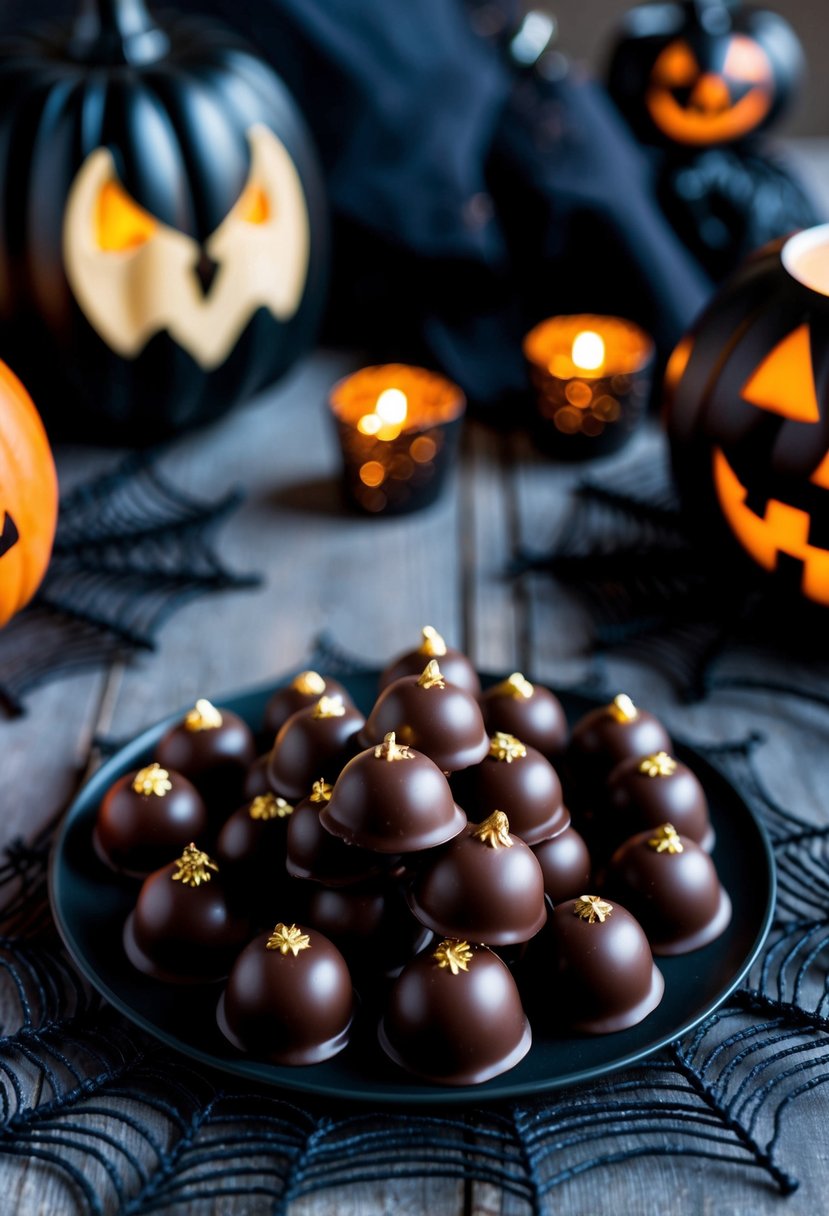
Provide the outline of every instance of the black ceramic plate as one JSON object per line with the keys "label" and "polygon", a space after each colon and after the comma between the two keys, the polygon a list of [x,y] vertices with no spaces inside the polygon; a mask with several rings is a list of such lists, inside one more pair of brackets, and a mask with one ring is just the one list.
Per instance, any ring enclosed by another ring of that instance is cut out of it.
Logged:
{"label": "black ceramic plate", "polygon": [[[124,1015],[168,1045],[206,1065],[287,1090],[380,1104],[466,1103],[527,1096],[598,1077],[644,1058],[696,1025],[727,997],[746,973],[766,937],[772,917],[775,885],[773,857],[766,835],[733,787],[689,748],[677,748],[679,756],[693,767],[706,788],[718,841],[714,856],[723,883],[734,903],[734,916],[728,930],[710,946],[688,955],[657,960],[666,980],[664,1001],[646,1020],[629,1030],[601,1037],[552,1037],[535,1025],[532,1050],[515,1069],[482,1085],[463,1088],[441,1087],[419,1082],[392,1065],[376,1046],[374,1022],[364,1015],[348,1048],[334,1059],[314,1066],[292,1068],[264,1063],[237,1053],[219,1033],[214,1019],[218,989],[170,987],[144,977],[128,964],[121,945],[122,926],[134,903],[138,885],[118,879],[105,868],[93,852],[91,836],[98,805],[107,787],[120,775],[149,761],[164,730],[182,715],[175,715],[137,737],[101,768],[72,805],[54,849],[50,875],[51,902],[58,928],[75,963],[102,995]],[[220,699],[216,703],[236,711],[258,730],[271,687]],[[357,704],[367,713],[377,688],[377,673],[362,673],[344,681]],[[592,706],[584,698],[561,697],[571,722]],[[292,919],[288,907],[281,919]]]}

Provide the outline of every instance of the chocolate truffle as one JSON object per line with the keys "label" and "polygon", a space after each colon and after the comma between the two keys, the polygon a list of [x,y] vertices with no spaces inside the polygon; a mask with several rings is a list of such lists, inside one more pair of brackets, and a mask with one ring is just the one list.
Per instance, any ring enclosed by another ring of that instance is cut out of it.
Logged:
{"label": "chocolate truffle", "polygon": [[447,1085],[480,1084],[513,1068],[527,1053],[531,1045],[531,1032],[514,979],[505,964],[486,947],[448,939],[422,953],[405,967],[391,989],[379,1034],[380,1045],[396,1064],[424,1079]]}
{"label": "chocolate truffle", "polygon": [[271,792],[269,773],[270,751],[257,758],[248,770],[244,782],[242,791],[244,800],[249,801],[256,797]]}
{"label": "chocolate truffle", "polygon": [[420,675],[426,663],[433,658],[439,660],[442,673],[447,681],[476,697],[480,695],[481,687],[478,675],[468,657],[459,651],[448,647],[439,633],[431,626],[425,626],[422,630],[422,640],[418,647],[399,656],[388,665],[381,675],[379,685],[380,692],[398,679],[410,675]]}
{"label": "chocolate truffle", "polygon": [[533,847],[533,851],[543,871],[545,892],[554,905],[567,900],[576,898],[580,891],[588,889],[591,872],[591,858],[586,843],[576,830],[569,826],[553,837],[548,839]]}
{"label": "chocolate truffle", "polygon": [[535,855],[523,841],[510,834],[508,816],[497,810],[480,824],[471,825],[418,870],[409,893],[410,906],[420,921],[439,935],[456,938],[466,938],[493,946],[503,946],[527,941],[541,929],[546,919],[543,873]]}
{"label": "chocolate truffle", "polygon": [[321,822],[326,830],[350,844],[381,853],[411,853],[433,848],[457,836],[466,825],[466,816],[455,803],[446,777],[431,759],[410,747],[398,745],[394,732],[389,732],[381,743],[360,753],[346,765],[336,783],[328,805],[321,811]]}
{"label": "chocolate truffle", "polygon": [[608,777],[607,796],[607,815],[598,810],[596,817],[597,826],[607,837],[610,851],[631,835],[666,822],[672,823],[680,834],[688,837],[709,852],[713,849],[715,836],[709,817],[707,801],[701,783],[690,769],[663,750],[653,754],[632,758],[617,765]]}
{"label": "chocolate truffle", "polygon": [[321,779],[314,783],[311,795],[298,804],[288,825],[286,866],[289,873],[298,879],[309,879],[330,887],[347,886],[383,873],[394,860],[346,843],[326,830],[321,821],[321,813],[328,805],[333,788]]}
{"label": "chocolate truffle", "polygon": [[238,805],[241,800],[245,777],[256,756],[253,733],[241,717],[226,709],[217,709],[206,699],[199,699],[183,720],[166,732],[157,746],[157,758],[163,767],[183,773],[200,790],[210,810]]}
{"label": "chocolate truffle", "polygon": [[394,732],[399,743],[425,753],[443,772],[453,772],[481,762],[488,753],[489,743],[478,703],[472,695],[446,681],[436,659],[431,659],[421,675],[404,676],[383,690],[358,738],[364,748],[379,743],[387,733]]}
{"label": "chocolate truffle", "polygon": [[613,854],[604,885],[612,897],[618,896],[639,920],[649,939],[653,953],[659,955],[683,954],[703,947],[720,935],[728,926],[731,916],[730,900],[721,885],[711,858],[692,839],[680,835],[671,824],[666,823],[655,829],[649,829],[630,838]]}
{"label": "chocolate truffle", "polygon": [[188,842],[203,837],[207,829],[207,812],[200,794],[184,776],[154,762],[145,767],[122,777],[109,788],[100,805],[93,837],[96,852],[106,864],[117,871],[143,878],[178,854]]}
{"label": "chocolate truffle", "polygon": [[671,740],[664,726],[648,711],[637,708],[627,694],[619,694],[609,704],[590,711],[577,722],[573,729],[567,755],[568,761],[575,775],[594,789],[602,784],[612,769],[623,760],[672,749]]}
{"label": "chocolate truffle", "polygon": [[330,677],[325,677],[312,670],[299,672],[286,686],[276,690],[267,703],[264,715],[264,730],[271,738],[275,736],[282,726],[295,712],[316,704],[322,696],[340,696],[345,703],[351,704],[351,699],[343,685]]}
{"label": "chocolate truffle", "polygon": [[656,1008],[664,993],[664,979],[654,964],[648,940],[641,926],[625,908],[595,895],[582,895],[578,899],[560,904],[551,915],[544,937],[533,957],[536,970],[543,964],[549,995],[554,995],[559,1022],[573,1030],[594,1034],[615,1032],[637,1024]]}
{"label": "chocolate truffle", "polygon": [[137,969],[154,978],[172,983],[212,982],[227,975],[234,958],[250,934],[249,921],[230,906],[216,863],[191,842],[178,860],[154,872],[143,883],[136,905],[124,928],[124,946],[128,959]]}
{"label": "chocolate truffle", "polygon": [[227,882],[253,896],[260,893],[270,902],[274,892],[278,894],[288,881],[285,868],[288,822],[295,808],[280,796],[267,792],[254,797],[233,813],[225,823],[217,839],[216,852],[218,863]]}
{"label": "chocolate truffle", "polygon": [[476,817],[484,818],[499,808],[508,813],[512,830],[528,845],[533,845],[557,833],[569,824],[570,816],[563,803],[561,783],[553,766],[540,752],[509,734],[498,732],[492,737],[488,755],[481,764],[465,770],[453,779],[452,786],[458,801],[463,806],[475,809]]}
{"label": "chocolate truffle", "polygon": [[330,938],[344,954],[353,972],[362,974],[367,981],[394,974],[432,939],[432,933],[415,919],[399,887],[395,882],[374,882],[336,890],[310,883],[305,916],[307,922]]}
{"label": "chocolate truffle", "polygon": [[350,742],[365,720],[356,708],[339,696],[329,697],[323,696],[314,704],[296,712],[281,727],[276,737],[269,767],[271,787],[289,798],[302,798],[311,787],[313,781],[320,777],[333,783],[351,753]]}
{"label": "chocolate truffle", "polygon": [[481,702],[485,723],[490,734],[499,731],[514,735],[549,758],[563,754],[567,742],[568,726],[564,711],[557,697],[544,686],[532,683],[517,671],[503,681],[489,688],[484,692]]}
{"label": "chocolate truffle", "polygon": [[326,937],[310,928],[279,922],[271,932],[261,934],[244,949],[235,962],[217,1010],[217,1020],[222,1033],[235,1047],[265,1060],[281,1065],[310,1065],[331,1058],[346,1046],[353,1016],[354,998],[349,970],[340,952]]}

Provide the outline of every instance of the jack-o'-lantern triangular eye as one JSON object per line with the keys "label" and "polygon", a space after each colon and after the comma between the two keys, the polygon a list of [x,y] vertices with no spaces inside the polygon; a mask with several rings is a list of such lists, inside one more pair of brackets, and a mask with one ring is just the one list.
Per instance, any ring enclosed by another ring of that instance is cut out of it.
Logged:
{"label": "jack-o'-lantern triangular eye", "polygon": [[157,221],[134,201],[118,182],[113,180],[105,183],[100,190],[95,211],[95,234],[98,247],[103,251],[123,253],[138,248],[153,236],[157,228]]}
{"label": "jack-o'-lantern triangular eye", "polygon": [[741,395],[745,400],[761,409],[778,414],[787,419],[810,423],[819,422],[820,412],[815,391],[808,325],[803,324],[782,340],[758,366],[743,386]]}
{"label": "jack-o'-lantern triangular eye", "polygon": [[693,51],[685,42],[678,41],[669,45],[659,56],[654,67],[654,76],[662,87],[669,88],[677,88],[691,85],[699,75],[699,67]]}

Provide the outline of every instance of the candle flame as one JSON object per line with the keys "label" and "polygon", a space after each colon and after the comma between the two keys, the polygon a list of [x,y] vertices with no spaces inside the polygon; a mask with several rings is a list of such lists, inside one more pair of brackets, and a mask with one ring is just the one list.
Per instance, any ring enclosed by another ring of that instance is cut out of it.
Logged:
{"label": "candle flame", "polygon": [[598,369],[602,366],[605,356],[605,343],[599,334],[593,331],[582,331],[573,339],[571,355],[573,363],[579,368],[586,371],[593,371]]}
{"label": "candle flame", "polygon": [[360,418],[357,425],[360,432],[384,440],[391,440],[398,436],[407,417],[408,409],[408,401],[405,393],[395,388],[388,388],[379,394],[372,413],[366,414]]}

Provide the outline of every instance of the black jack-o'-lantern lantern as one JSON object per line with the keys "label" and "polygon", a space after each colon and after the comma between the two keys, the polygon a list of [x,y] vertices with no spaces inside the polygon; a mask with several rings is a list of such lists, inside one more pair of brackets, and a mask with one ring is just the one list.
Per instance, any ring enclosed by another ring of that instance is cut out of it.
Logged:
{"label": "black jack-o'-lantern lantern", "polygon": [[790,25],[776,13],[742,7],[737,0],[687,0],[683,3],[645,4],[632,9],[627,16],[611,58],[608,81],[610,93],[640,138],[646,142],[701,149],[738,142],[769,126],[785,108],[803,71],[802,49]]}
{"label": "black jack-o'-lantern lantern", "polygon": [[141,0],[83,0],[77,21],[7,39],[0,47],[0,174],[5,184],[0,229],[0,350],[9,351],[40,400],[47,425],[58,434],[146,442],[206,421],[282,374],[312,340],[322,303],[326,232],[320,178],[304,126],[281,81],[235,35],[195,17],[173,17],[156,24]]}
{"label": "black jack-o'-lantern lantern", "polygon": [[755,572],[773,576],[775,586],[820,606],[829,606],[829,225],[820,225],[768,246],[751,257],[716,297],[673,354],[666,373],[666,406],[675,472],[691,530],[707,548],[724,545],[722,553],[741,555]]}

